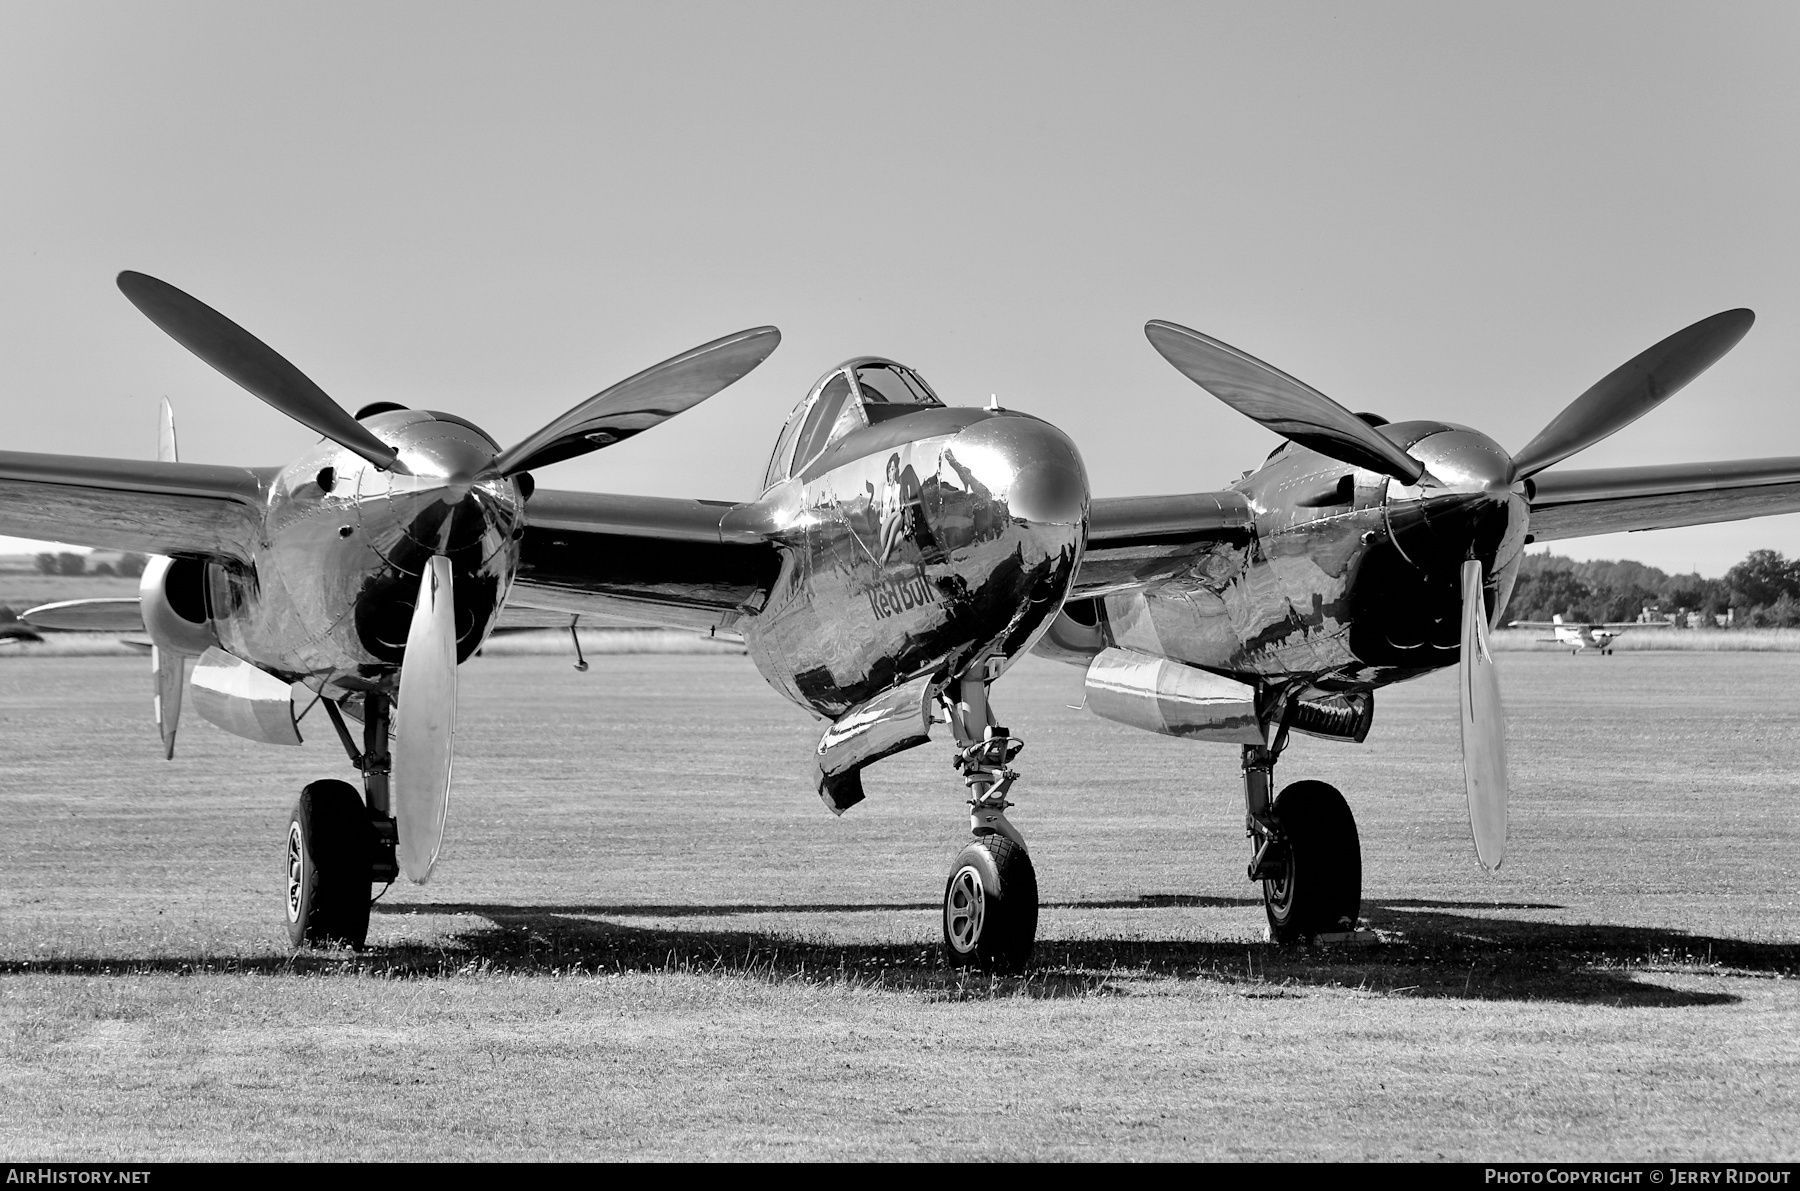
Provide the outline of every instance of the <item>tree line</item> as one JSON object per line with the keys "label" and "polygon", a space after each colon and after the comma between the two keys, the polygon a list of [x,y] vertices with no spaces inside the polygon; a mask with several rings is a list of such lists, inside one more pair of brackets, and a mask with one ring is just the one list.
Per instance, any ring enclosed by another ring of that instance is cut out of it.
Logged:
{"label": "tree line", "polygon": [[1708,627],[1728,613],[1733,627],[1800,627],[1800,558],[1789,560],[1776,550],[1754,550],[1719,579],[1706,579],[1695,573],[1670,575],[1660,569],[1630,560],[1581,562],[1550,554],[1527,554],[1505,614],[1507,620],[1549,620],[1560,613],[1566,620],[1594,622],[1636,620],[1647,607],[1662,618],[1697,612]]}
{"label": "tree line", "polygon": [[111,575],[132,578],[140,577],[147,563],[147,556],[136,553],[123,553],[116,562],[98,561],[89,569],[89,556],[75,552],[43,553],[36,554],[35,561],[39,574],[56,576]]}

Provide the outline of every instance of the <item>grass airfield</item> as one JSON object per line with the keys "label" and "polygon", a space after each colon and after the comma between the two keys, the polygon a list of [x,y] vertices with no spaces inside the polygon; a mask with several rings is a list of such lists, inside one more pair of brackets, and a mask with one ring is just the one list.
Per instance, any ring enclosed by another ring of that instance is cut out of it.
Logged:
{"label": "grass airfield", "polygon": [[584,675],[557,657],[483,657],[464,667],[456,786],[447,852],[429,886],[396,885],[375,908],[369,952],[290,952],[280,923],[284,819],[304,781],[350,773],[325,723],[307,720],[304,749],[257,747],[189,716],[173,763],[159,760],[142,658],[0,658],[0,1156],[7,1158],[1135,1158],[1788,1159],[1800,1152],[1800,841],[1792,775],[1800,766],[1800,655],[1635,652],[1609,658],[1525,652],[1499,657],[1511,727],[1512,838],[1502,872],[1482,874],[1466,834],[1452,674],[1384,690],[1366,746],[1299,739],[1278,776],[1332,780],[1356,809],[1365,854],[1364,915],[1383,943],[1298,953],[1268,947],[1246,864],[1235,749],[1158,739],[1078,713],[1079,672],[1032,659],[1001,681],[995,703],[1026,744],[1016,819],[1031,842],[1045,902],[1036,967],[1024,978],[961,976],[939,965],[937,895],[967,823],[944,743],[900,755],[868,771],[868,801],[834,820],[804,776],[817,729],[737,656],[604,656]]}

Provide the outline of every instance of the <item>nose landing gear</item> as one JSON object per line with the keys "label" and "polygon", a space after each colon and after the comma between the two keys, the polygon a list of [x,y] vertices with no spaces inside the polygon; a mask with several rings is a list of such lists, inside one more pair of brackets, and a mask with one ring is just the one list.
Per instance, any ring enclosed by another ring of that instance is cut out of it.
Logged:
{"label": "nose landing gear", "polygon": [[1033,948],[1038,915],[1037,877],[1022,836],[1004,813],[1011,804],[1005,796],[1020,775],[1009,767],[1024,743],[993,722],[986,700],[987,679],[972,674],[959,682],[957,700],[950,705],[951,724],[959,751],[952,762],[969,788],[971,838],[954,859],[944,890],[943,935],[947,960],[956,967],[976,966],[1011,972],[1025,966]]}

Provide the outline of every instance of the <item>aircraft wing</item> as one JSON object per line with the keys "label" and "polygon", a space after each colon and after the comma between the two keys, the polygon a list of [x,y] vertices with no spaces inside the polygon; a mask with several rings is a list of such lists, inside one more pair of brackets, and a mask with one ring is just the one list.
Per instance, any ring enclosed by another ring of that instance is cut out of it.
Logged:
{"label": "aircraft wing", "polygon": [[262,512],[274,470],[0,451],[0,534],[153,554],[224,556],[247,560],[262,531]]}
{"label": "aircraft wing", "polygon": [[1536,542],[1626,531],[1646,530],[1718,522],[1800,511],[1800,456],[1736,461],[1544,472],[1532,482],[1530,530]]}
{"label": "aircraft wing", "polygon": [[1225,491],[1163,496],[1100,498],[1092,500],[1086,549],[1070,598],[1090,597],[1149,584],[1181,573],[1208,545],[1247,541],[1253,513],[1247,501],[1239,492]]}
{"label": "aircraft wing", "polygon": [[531,627],[547,613],[561,614],[550,622],[566,628],[570,615],[580,614],[583,624],[627,623],[698,629],[729,629],[745,611],[760,608],[774,584],[781,562],[774,546],[760,532],[726,525],[726,514],[737,506],[727,502],[539,490],[526,503],[527,526],[519,566],[501,626]]}

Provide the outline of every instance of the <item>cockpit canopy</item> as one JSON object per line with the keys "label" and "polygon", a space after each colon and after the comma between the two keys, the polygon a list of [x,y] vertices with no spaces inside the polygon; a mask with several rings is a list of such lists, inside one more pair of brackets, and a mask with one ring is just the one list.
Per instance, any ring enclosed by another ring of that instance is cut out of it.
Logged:
{"label": "cockpit canopy", "polygon": [[793,411],[779,437],[765,477],[765,489],[799,472],[828,447],[852,431],[925,406],[940,407],[944,404],[917,373],[893,361],[877,357],[858,357],[839,365],[820,379]]}

